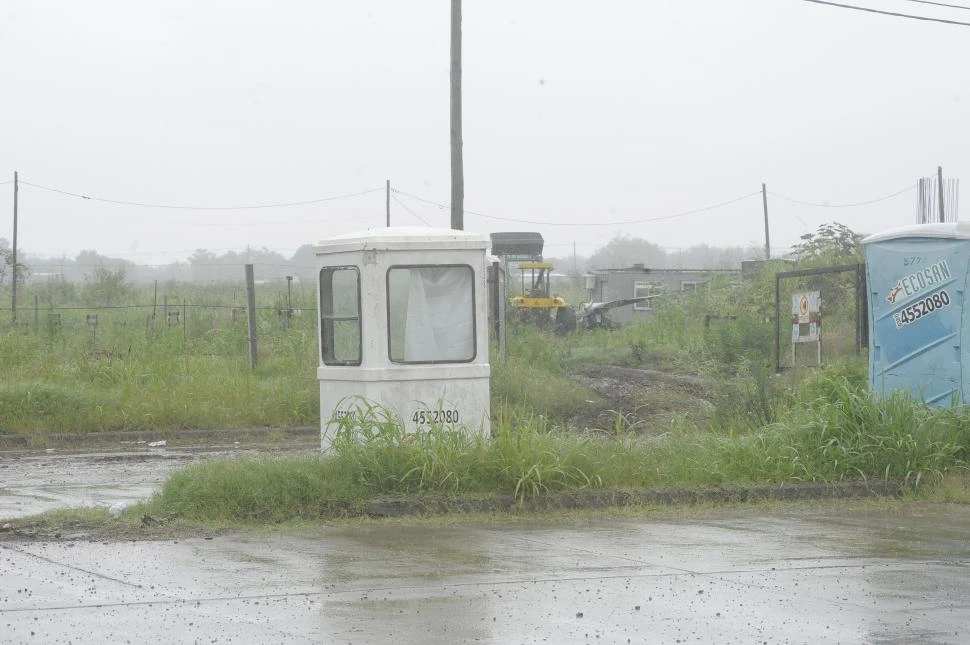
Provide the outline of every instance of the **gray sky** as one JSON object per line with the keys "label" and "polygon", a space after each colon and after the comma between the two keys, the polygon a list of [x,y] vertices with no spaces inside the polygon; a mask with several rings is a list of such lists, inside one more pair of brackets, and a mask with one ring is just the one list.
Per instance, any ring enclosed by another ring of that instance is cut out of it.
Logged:
{"label": "gray sky", "polygon": [[[664,220],[621,225],[616,222],[671,216],[756,193],[766,181],[769,191],[802,201],[841,204],[872,200],[904,189],[943,165],[945,175],[970,182],[970,28],[883,16],[792,0],[465,0],[463,20],[465,229],[479,231],[540,230],[549,255],[589,254],[621,232],[673,249],[697,245],[764,245],[761,194],[718,209]],[[0,182],[19,171],[22,182],[113,200],[191,206],[236,206],[302,201],[375,190],[367,195],[296,207],[230,211],[145,208],[84,200],[22,184],[20,195],[20,247],[29,253],[72,256],[85,248],[151,265],[182,259],[199,247],[220,251],[265,246],[289,255],[299,246],[336,234],[385,225],[384,181],[391,182],[393,224],[449,226],[450,212],[410,196],[444,204],[450,199],[449,103],[449,4],[446,0],[264,1],[5,0],[0,9]],[[769,195],[772,248],[783,252],[803,233],[833,220],[867,233],[915,222],[916,190],[874,204],[851,208],[806,207]],[[970,22],[970,12],[903,0],[845,0],[851,4]],[[12,236],[12,185],[0,185],[0,238]]]}

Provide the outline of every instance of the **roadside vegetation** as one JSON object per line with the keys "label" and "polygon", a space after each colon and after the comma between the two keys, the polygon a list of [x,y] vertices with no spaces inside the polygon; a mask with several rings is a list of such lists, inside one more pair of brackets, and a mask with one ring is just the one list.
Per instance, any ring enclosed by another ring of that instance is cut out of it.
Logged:
{"label": "roadside vegetation", "polygon": [[[420,435],[408,434],[391,411],[363,402],[352,424],[343,425],[330,453],[207,461],[176,472],[157,495],[134,512],[153,518],[180,518],[187,521],[272,522],[357,515],[374,499],[422,496],[452,498],[510,495],[520,502],[551,493],[569,491],[891,480],[911,490],[965,481],[970,453],[970,412],[960,407],[930,407],[902,392],[879,398],[868,391],[865,356],[854,352],[853,302],[831,298],[826,313],[827,364],[823,369],[797,364],[780,374],[775,374],[775,325],[765,320],[774,314],[774,272],[792,267],[781,262],[741,285],[716,280],[709,288],[662,300],[651,321],[616,331],[597,330],[558,337],[526,325],[511,328],[507,360],[492,349],[492,438],[440,425]],[[89,432],[99,430],[316,426],[319,422],[314,316],[285,319],[266,301],[259,317],[260,353],[257,369],[247,368],[245,322],[227,317],[232,305],[226,294],[209,293],[210,301],[224,298],[225,309],[190,309],[177,327],[120,315],[99,325],[100,337],[57,330],[0,330],[0,362],[9,376],[0,386],[0,433]],[[571,420],[600,395],[570,377],[576,366],[590,362],[687,375],[703,383],[705,410],[686,408],[652,427],[630,421],[632,409],[608,409],[603,423],[578,427]],[[806,242],[805,266],[847,261],[844,249]],[[822,287],[832,294],[844,287],[834,281]]]}
{"label": "roadside vegetation", "polygon": [[[165,284],[157,295],[152,288],[120,284],[116,272],[105,272],[83,287],[56,281],[29,288],[23,301],[41,303],[39,307],[19,310],[20,327],[0,326],[0,362],[5,376],[0,382],[0,434],[43,435],[53,433],[85,434],[102,431],[147,430],[162,432],[175,429],[312,426],[319,423],[319,387],[316,378],[315,316],[301,309],[289,318],[281,314],[281,293],[286,294],[286,283],[260,285],[257,318],[258,359],[255,371],[248,365],[248,331],[244,306],[245,290],[230,285]],[[122,305],[114,294],[120,288],[124,298]]]}
{"label": "roadside vegetation", "polygon": [[567,432],[550,427],[541,419],[498,424],[491,439],[439,426],[420,436],[403,433],[401,422],[385,409],[362,406],[357,424],[344,426],[330,456],[312,455],[232,459],[194,464],[174,474],[144,510],[152,516],[172,515],[191,520],[278,522],[298,518],[320,518],[360,514],[367,501],[389,497],[430,496],[450,498],[512,494],[519,503],[552,492],[587,490],[627,490],[639,488],[884,480],[898,481],[911,490],[965,471],[970,442],[970,417],[961,409],[931,409],[903,395],[875,401],[864,390],[832,374],[815,384],[776,422],[755,430],[698,428],[684,422],[662,436],[643,436],[633,433]]}

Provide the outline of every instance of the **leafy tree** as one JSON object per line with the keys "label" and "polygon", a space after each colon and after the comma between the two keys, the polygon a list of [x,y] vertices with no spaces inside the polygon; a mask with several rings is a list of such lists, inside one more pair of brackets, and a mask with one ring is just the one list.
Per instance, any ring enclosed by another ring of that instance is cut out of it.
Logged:
{"label": "leafy tree", "polygon": [[686,269],[739,269],[744,260],[763,258],[763,249],[756,247],[713,247],[706,244],[701,244],[668,253],[665,265],[655,268]]}
{"label": "leafy tree", "polygon": [[695,245],[688,248],[668,252],[658,245],[643,239],[618,234],[605,246],[599,249],[587,258],[564,257],[560,258],[547,258],[554,263],[559,270],[571,273],[573,265],[578,265],[580,270],[629,268],[635,264],[641,264],[650,269],[701,269],[706,270],[729,269],[738,269],[744,259],[760,259],[763,253],[760,248],[748,247],[714,247],[704,244]]}
{"label": "leafy tree", "polygon": [[[841,223],[822,224],[815,233],[807,233],[801,236],[802,242],[793,247],[793,254],[800,268],[810,268],[859,263],[864,261],[861,241],[862,236]],[[820,291],[822,299],[822,305],[827,315],[846,317],[852,316],[856,305],[855,281],[843,273],[813,276],[801,279],[791,285],[792,289]]]}
{"label": "leafy tree", "polygon": [[217,260],[217,256],[213,253],[205,249],[197,249],[187,260],[190,265],[200,265],[215,264]]}
{"label": "leafy tree", "polygon": [[806,233],[800,236],[801,242],[792,247],[792,257],[801,264],[822,265],[861,262],[863,257],[861,241],[862,236],[856,233],[846,226],[837,222],[823,224],[813,233]]}
{"label": "leafy tree", "polygon": [[100,264],[93,271],[91,276],[87,278],[84,290],[84,298],[90,304],[98,306],[111,306],[124,303],[132,291],[131,287],[126,283],[127,273],[126,267],[120,266],[112,269]]}
{"label": "leafy tree", "polygon": [[31,292],[39,297],[40,301],[54,305],[62,305],[71,303],[75,303],[77,289],[75,283],[67,280],[63,274],[57,273],[40,280],[36,280],[31,286]]}
{"label": "leafy tree", "polygon": [[664,265],[666,258],[666,253],[661,247],[644,239],[631,237],[624,235],[617,235],[606,246],[593,253],[587,260],[587,269],[609,269],[630,267],[636,264],[642,264],[646,267],[656,268]]}
{"label": "leafy tree", "polygon": [[[9,241],[4,238],[0,238],[0,286],[4,286],[9,278],[7,277],[13,275],[13,253]],[[18,287],[23,286],[29,276],[30,270],[28,266],[22,262],[17,261],[17,281]]]}
{"label": "leafy tree", "polygon": [[316,245],[305,244],[299,247],[289,261],[292,266],[292,271],[295,275],[299,276],[301,280],[311,284],[315,280],[317,263],[316,252]]}
{"label": "leafy tree", "polygon": [[244,264],[256,264],[258,279],[281,279],[292,273],[292,269],[284,256],[265,247],[257,248],[247,247],[243,252],[229,251],[219,255],[205,249],[197,249],[188,259],[194,281],[203,282],[237,281],[242,278]]}

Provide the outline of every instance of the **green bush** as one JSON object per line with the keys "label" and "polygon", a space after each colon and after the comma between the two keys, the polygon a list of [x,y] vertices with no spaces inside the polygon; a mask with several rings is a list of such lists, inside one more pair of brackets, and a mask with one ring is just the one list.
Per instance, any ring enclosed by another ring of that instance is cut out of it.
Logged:
{"label": "green bush", "polygon": [[716,362],[725,367],[737,365],[741,361],[751,364],[768,366],[774,359],[774,325],[767,323],[761,318],[749,312],[732,318],[720,319],[711,319],[704,331],[704,337],[711,355]]}

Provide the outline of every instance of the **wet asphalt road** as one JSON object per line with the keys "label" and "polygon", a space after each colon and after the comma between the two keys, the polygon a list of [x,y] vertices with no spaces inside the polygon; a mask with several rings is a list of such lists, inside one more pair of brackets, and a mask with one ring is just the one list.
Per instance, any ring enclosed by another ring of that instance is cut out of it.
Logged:
{"label": "wet asphalt road", "polygon": [[[764,511],[752,508],[702,514],[684,521],[619,520],[503,521],[454,526],[389,521],[275,533],[240,533],[207,539],[130,543],[76,541],[0,543],[0,643],[423,643],[969,643],[970,634],[970,506],[930,504],[867,505],[834,503]],[[97,494],[104,501],[147,490],[120,476],[118,496],[107,481]]]}

